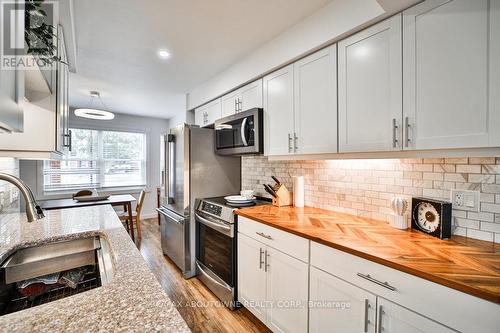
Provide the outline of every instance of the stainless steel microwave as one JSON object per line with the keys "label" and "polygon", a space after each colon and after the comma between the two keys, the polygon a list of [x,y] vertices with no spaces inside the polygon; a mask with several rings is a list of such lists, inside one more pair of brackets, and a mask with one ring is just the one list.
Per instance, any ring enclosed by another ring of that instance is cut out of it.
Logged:
{"label": "stainless steel microwave", "polygon": [[259,108],[255,108],[232,115],[215,121],[215,150],[217,154],[224,155],[232,155],[263,154],[264,140],[263,135],[264,131],[263,124],[263,109]]}

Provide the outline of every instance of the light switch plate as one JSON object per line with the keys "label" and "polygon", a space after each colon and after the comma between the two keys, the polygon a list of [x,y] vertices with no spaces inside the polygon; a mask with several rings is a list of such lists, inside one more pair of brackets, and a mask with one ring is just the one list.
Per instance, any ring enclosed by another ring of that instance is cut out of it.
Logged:
{"label": "light switch plate", "polygon": [[462,190],[452,189],[451,194],[452,208],[458,210],[471,211],[475,212],[479,212],[480,204],[479,199],[480,195],[480,191],[476,191]]}

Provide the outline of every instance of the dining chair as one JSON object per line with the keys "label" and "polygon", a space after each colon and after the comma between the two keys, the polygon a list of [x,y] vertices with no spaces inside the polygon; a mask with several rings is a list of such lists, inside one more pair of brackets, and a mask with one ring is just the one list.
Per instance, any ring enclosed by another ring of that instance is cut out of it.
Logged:
{"label": "dining chair", "polygon": [[[143,206],[144,201],[146,192],[142,190],[139,195],[139,198],[138,198],[136,207],[135,212],[132,212],[132,224],[131,222],[132,229],[128,231],[132,234],[133,234],[134,230],[134,224],[137,231],[137,235],[138,239],[141,239],[141,213]],[[129,216],[128,212],[124,212],[119,215],[119,217],[122,222],[123,223],[127,223],[128,226],[128,222]]]}
{"label": "dining chair", "polygon": [[92,195],[93,192],[90,190],[81,190],[76,193],[72,195],[73,200],[76,197],[88,196]]}

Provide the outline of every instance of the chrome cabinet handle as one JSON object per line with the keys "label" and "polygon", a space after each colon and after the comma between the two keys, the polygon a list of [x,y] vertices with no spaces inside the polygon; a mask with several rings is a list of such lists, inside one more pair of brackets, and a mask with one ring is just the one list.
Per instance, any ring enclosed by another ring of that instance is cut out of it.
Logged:
{"label": "chrome cabinet handle", "polygon": [[384,310],[382,305],[379,306],[378,318],[378,322],[379,332],[383,331],[385,330],[383,326],[382,325],[383,314],[385,314]]}
{"label": "chrome cabinet handle", "polygon": [[393,148],[397,148],[398,142],[397,136],[397,132],[398,128],[397,121],[394,117],[393,119],[393,125],[392,123],[393,131]]}
{"label": "chrome cabinet handle", "polygon": [[268,271],[268,267],[270,267],[270,265],[268,263],[268,257],[270,256],[268,252],[267,251],[266,249],[265,254],[265,264],[264,269],[266,273]]}
{"label": "chrome cabinet handle", "polygon": [[295,131],[294,133],[294,152],[297,152],[298,148],[298,142],[297,144],[298,138],[298,137]]}
{"label": "chrome cabinet handle", "polygon": [[409,142],[410,144],[411,140],[409,136],[409,131],[411,126],[409,122],[409,117],[405,117],[405,147],[409,147]]}
{"label": "chrome cabinet handle", "polygon": [[272,240],[274,239],[269,235],[267,235],[262,232],[256,232],[256,234],[267,239]]}
{"label": "chrome cabinet handle", "polygon": [[68,134],[69,144],[68,143],[69,148],[68,146],[70,153],[72,150],[72,130],[68,130]]}
{"label": "chrome cabinet handle", "polygon": [[[63,147],[67,147],[70,152],[72,151],[72,130],[68,130],[68,134],[63,134],[63,141]],[[65,139],[67,138],[67,142],[66,144],[66,140],[64,140]]]}
{"label": "chrome cabinet handle", "polygon": [[292,151],[292,137],[290,133],[288,133],[288,152],[291,153]]}
{"label": "chrome cabinet handle", "polygon": [[259,261],[259,269],[262,269],[262,265],[264,264],[263,258],[262,257],[264,253],[264,249],[263,251],[261,247],[259,250],[260,250]]}
{"label": "chrome cabinet handle", "polygon": [[392,291],[396,291],[397,289],[389,284],[388,282],[382,282],[376,279],[375,279],[368,274],[365,274],[367,275],[358,272],[357,275],[358,276],[369,281],[379,285]]}
{"label": "chrome cabinet handle", "polygon": [[364,332],[367,333],[368,333],[368,326],[369,322],[368,315],[368,310],[370,306],[369,301],[368,299],[365,299],[364,320]]}

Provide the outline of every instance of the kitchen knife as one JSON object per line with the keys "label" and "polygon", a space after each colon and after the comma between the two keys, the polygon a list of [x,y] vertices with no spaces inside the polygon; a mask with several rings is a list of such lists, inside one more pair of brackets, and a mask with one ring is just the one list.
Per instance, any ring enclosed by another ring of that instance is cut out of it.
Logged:
{"label": "kitchen knife", "polygon": [[271,178],[275,181],[277,185],[281,185],[281,183],[275,176],[271,176]]}
{"label": "kitchen knife", "polygon": [[268,193],[275,198],[277,198],[276,192],[275,192],[271,186],[267,184],[263,184],[264,188],[266,191]]}

